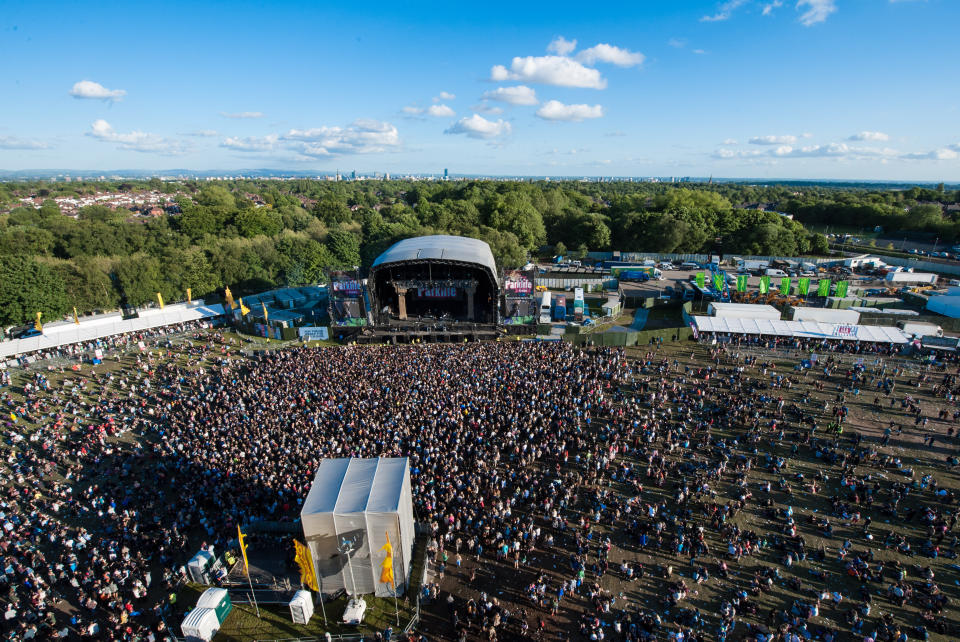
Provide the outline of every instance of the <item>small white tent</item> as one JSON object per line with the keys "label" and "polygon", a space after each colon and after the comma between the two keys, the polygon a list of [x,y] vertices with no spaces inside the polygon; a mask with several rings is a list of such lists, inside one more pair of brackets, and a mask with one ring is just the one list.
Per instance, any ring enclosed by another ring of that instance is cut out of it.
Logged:
{"label": "small white tent", "polygon": [[321,592],[328,595],[342,588],[350,595],[374,594],[384,597],[394,595],[391,585],[380,582],[381,565],[387,554],[382,550],[388,535],[393,549],[394,576],[398,595],[404,591],[409,578],[415,537],[409,465],[408,458],[379,458],[373,459],[342,458],[322,460],[301,512],[301,520],[305,539],[313,559]]}

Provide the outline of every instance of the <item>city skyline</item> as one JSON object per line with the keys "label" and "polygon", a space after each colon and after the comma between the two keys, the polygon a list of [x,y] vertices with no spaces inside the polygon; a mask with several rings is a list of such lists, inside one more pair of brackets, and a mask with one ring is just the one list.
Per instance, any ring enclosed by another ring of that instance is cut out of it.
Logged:
{"label": "city skyline", "polygon": [[647,2],[643,6],[587,11],[577,5],[485,5],[482,12],[434,2],[412,10],[387,3],[325,9],[284,2],[265,10],[246,4],[166,4],[162,10],[119,5],[91,10],[67,4],[9,6],[0,49],[11,64],[0,81],[6,100],[0,110],[0,169],[142,170],[263,168],[279,171],[366,172],[514,176],[715,176],[719,178],[960,181],[960,90],[950,81],[957,67],[949,33],[933,31],[928,26],[955,23],[960,7],[943,0],[884,0],[868,4],[837,0],[728,0],[724,2]]}

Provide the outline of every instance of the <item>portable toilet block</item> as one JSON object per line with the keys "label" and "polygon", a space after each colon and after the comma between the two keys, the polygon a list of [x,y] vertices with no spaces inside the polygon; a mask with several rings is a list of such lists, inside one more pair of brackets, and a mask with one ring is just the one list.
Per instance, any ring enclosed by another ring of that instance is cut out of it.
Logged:
{"label": "portable toilet block", "polygon": [[188,573],[192,581],[201,584],[211,584],[211,574],[213,570],[215,557],[212,552],[205,550],[200,550],[187,564]]}
{"label": "portable toilet block", "polygon": [[220,626],[215,611],[210,608],[194,608],[185,618],[181,626],[182,633],[189,642],[194,642],[198,640],[205,642],[210,642],[219,630]]}
{"label": "portable toilet block", "polygon": [[200,597],[197,604],[197,608],[209,608],[215,611],[219,624],[223,624],[232,609],[232,603],[227,590],[222,588],[209,588]]}
{"label": "portable toilet block", "polygon": [[293,599],[289,602],[289,606],[293,623],[304,625],[308,624],[314,613],[314,607],[312,595],[309,591],[303,590],[299,590],[294,595]]}

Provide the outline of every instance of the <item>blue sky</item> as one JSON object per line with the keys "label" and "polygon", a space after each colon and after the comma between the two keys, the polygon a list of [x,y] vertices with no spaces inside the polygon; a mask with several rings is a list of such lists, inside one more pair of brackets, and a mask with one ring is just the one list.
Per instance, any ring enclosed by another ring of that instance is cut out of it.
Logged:
{"label": "blue sky", "polygon": [[0,169],[220,169],[265,168],[329,171],[450,172],[473,174],[770,177],[960,181],[960,61],[953,32],[960,19],[960,3],[953,0],[733,0],[721,2],[639,0],[631,3],[395,3],[218,3],[42,3],[6,0],[0,13],[0,97]]}

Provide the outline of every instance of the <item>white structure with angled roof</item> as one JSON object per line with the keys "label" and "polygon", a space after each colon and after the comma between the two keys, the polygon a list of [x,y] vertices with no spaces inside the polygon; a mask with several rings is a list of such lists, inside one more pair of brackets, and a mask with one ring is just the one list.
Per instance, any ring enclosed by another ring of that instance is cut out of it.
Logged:
{"label": "white structure with angled roof", "polygon": [[374,594],[385,597],[394,595],[392,587],[379,581],[382,563],[387,554],[382,550],[388,535],[393,549],[393,566],[397,592],[402,594],[409,579],[415,535],[409,465],[408,458],[341,458],[323,460],[318,468],[313,484],[303,505],[301,519],[305,540],[313,558],[321,594],[331,594],[343,588],[350,595]]}

